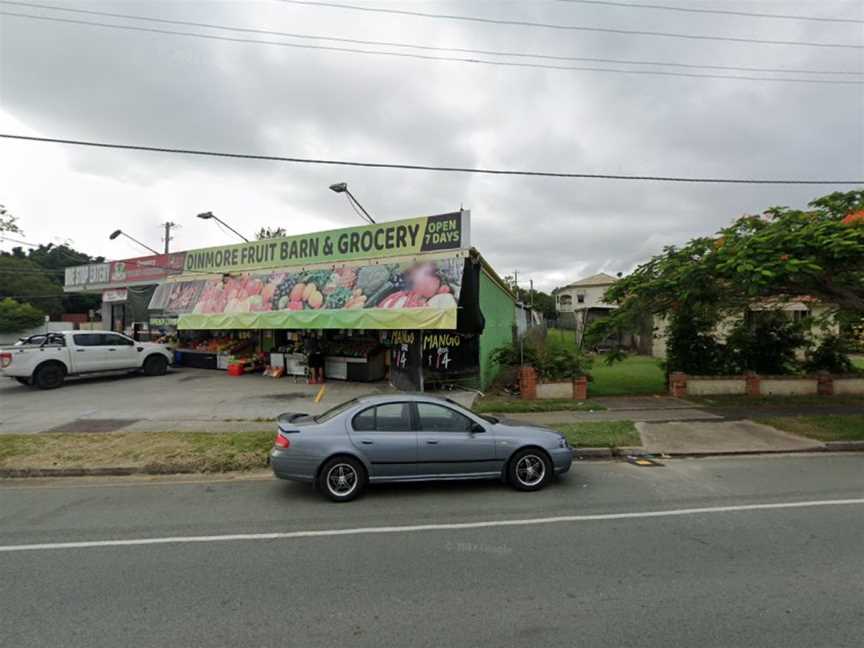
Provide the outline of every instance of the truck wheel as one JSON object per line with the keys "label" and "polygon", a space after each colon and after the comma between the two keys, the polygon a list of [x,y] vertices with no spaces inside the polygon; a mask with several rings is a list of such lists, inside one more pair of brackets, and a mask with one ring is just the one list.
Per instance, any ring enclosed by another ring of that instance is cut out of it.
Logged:
{"label": "truck wheel", "polygon": [[167,359],[160,355],[155,355],[147,358],[144,363],[143,368],[144,374],[148,376],[161,376],[167,374],[168,363]]}
{"label": "truck wheel", "polygon": [[35,372],[33,378],[33,383],[40,389],[54,389],[63,385],[65,379],[66,371],[64,366],[55,362],[51,362],[41,365]]}

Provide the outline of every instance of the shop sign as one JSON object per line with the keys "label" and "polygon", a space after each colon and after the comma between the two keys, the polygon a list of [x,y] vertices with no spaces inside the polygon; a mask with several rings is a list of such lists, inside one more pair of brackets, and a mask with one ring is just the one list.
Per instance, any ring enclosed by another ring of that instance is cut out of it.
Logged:
{"label": "shop sign", "polygon": [[111,284],[137,283],[161,280],[171,274],[179,274],[184,270],[185,252],[181,253],[165,254],[142,257],[112,262],[110,280]]}
{"label": "shop sign", "polygon": [[421,253],[454,250],[470,247],[470,211],[451,213],[389,222],[304,235],[255,241],[242,244],[193,250],[186,253],[185,268],[186,272],[229,272],[273,267],[323,263],[358,259],[416,255]]}
{"label": "shop sign", "polygon": [[447,331],[423,332],[422,349],[422,363],[424,368],[434,373],[443,374],[456,374],[476,370],[478,364],[479,350],[476,336]]}
{"label": "shop sign", "polygon": [[110,282],[110,263],[97,263],[79,266],[69,267],[65,268],[65,288],[86,288],[91,286],[106,285]]}
{"label": "shop sign", "polygon": [[178,321],[178,316],[151,316],[149,319],[150,326],[153,328],[176,328]]}
{"label": "shop sign", "polygon": [[341,267],[292,272],[286,269],[215,277],[171,284],[164,306],[166,312],[183,314],[179,328],[333,328],[356,329],[455,329],[465,261],[461,255],[420,261]]}
{"label": "shop sign", "polygon": [[105,303],[115,303],[127,301],[128,293],[127,289],[123,288],[119,289],[113,289],[107,290],[102,293],[102,301]]}

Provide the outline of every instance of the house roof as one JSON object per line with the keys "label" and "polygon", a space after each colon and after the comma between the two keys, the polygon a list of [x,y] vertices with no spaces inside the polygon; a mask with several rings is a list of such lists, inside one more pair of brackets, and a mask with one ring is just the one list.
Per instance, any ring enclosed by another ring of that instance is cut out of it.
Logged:
{"label": "house roof", "polygon": [[605,273],[599,273],[566,285],[564,288],[597,286],[610,285],[616,282],[618,278]]}

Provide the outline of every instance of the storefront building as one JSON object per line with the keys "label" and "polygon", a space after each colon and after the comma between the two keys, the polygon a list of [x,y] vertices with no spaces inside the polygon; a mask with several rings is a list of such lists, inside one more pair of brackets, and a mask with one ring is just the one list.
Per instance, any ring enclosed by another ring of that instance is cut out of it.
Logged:
{"label": "storefront building", "polygon": [[470,243],[470,212],[457,212],[322,232],[72,268],[67,271],[66,291],[102,292],[104,327],[151,339],[177,336],[178,364],[241,371],[265,371],[277,375],[305,375],[310,349],[325,354],[325,378],[371,382],[387,379],[401,389],[423,389],[442,386],[485,388],[497,373],[490,356],[494,349],[512,340],[515,312],[514,296]]}

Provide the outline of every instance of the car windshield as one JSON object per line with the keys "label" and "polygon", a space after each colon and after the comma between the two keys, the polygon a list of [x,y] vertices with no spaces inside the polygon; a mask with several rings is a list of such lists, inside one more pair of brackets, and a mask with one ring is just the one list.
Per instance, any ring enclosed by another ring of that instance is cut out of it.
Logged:
{"label": "car windshield", "polygon": [[359,401],[356,399],[352,399],[334,407],[319,415],[313,417],[313,420],[318,423],[325,422],[339,415],[354,406]]}

